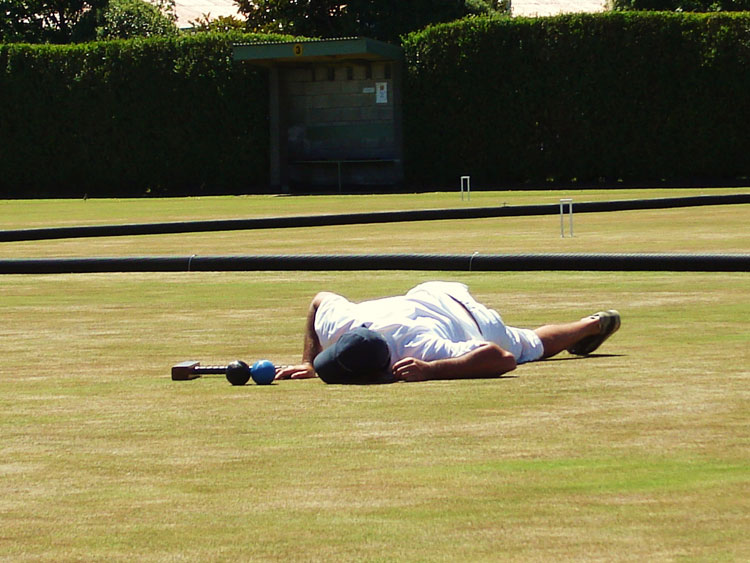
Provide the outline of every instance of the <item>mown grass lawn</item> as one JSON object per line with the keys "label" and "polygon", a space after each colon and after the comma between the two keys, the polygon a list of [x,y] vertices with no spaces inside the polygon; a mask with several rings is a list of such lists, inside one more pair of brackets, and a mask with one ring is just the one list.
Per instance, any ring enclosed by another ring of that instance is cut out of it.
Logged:
{"label": "mown grass lawn", "polygon": [[[750,558],[750,477],[747,404],[750,397],[750,280],[746,274],[574,272],[457,273],[453,272],[247,272],[0,276],[0,434],[1,558],[11,560],[367,560],[371,561],[612,560],[744,560]],[[303,315],[310,297],[323,287],[360,299],[401,292],[421,281],[440,278],[467,282],[479,299],[500,310],[508,324],[527,326],[576,318],[607,306],[623,313],[623,329],[592,358],[566,356],[522,367],[501,379],[344,388],[313,381],[289,381],[269,386],[232,387],[220,376],[172,383],[169,366],[187,358],[210,363],[267,358],[283,364],[299,359]],[[456,253],[495,239],[537,241],[555,252],[572,243],[580,251],[657,251],[748,252],[747,206],[699,209],[685,216],[693,231],[671,228],[678,210],[576,218],[577,237],[561,241],[554,219],[517,225],[438,222],[403,228],[419,238],[403,251],[418,252],[439,238]],[[133,238],[119,249],[99,240],[80,240],[66,250],[72,255],[109,254],[235,253],[256,237],[254,253],[310,251],[313,242],[343,253],[349,232],[323,228],[305,233],[234,233]],[[3,244],[4,255],[61,255],[72,241]],[[356,252],[390,252],[402,247],[385,233],[350,243]]]}

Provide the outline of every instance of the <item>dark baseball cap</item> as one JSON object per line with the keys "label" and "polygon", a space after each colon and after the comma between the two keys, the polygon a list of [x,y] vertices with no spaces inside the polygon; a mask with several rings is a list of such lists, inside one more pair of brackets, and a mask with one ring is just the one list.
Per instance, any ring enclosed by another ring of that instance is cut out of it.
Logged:
{"label": "dark baseball cap", "polygon": [[314,368],[320,379],[329,384],[366,384],[389,383],[395,381],[390,371],[390,352],[385,338],[378,333],[363,327],[359,327],[348,332],[341,336],[337,342],[322,352],[314,360]]}

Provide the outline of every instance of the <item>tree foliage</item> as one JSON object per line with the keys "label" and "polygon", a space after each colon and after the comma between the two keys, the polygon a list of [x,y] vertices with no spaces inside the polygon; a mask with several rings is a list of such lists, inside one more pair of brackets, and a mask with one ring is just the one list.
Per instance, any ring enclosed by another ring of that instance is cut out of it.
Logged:
{"label": "tree foliage", "polygon": [[219,16],[213,19],[210,14],[203,14],[202,16],[190,22],[192,26],[191,32],[224,33],[241,33],[245,31],[247,27],[246,22],[234,16]]}
{"label": "tree foliage", "polygon": [[403,35],[432,23],[452,21],[474,13],[507,12],[507,2],[503,0],[413,0],[406,2],[399,0],[353,0],[343,4],[337,0],[236,0],[240,12],[247,17],[249,29],[254,31],[279,32],[302,36],[321,37],[367,36],[385,40],[396,40]]}
{"label": "tree foliage", "polygon": [[90,41],[98,38],[102,39],[140,37],[176,34],[174,0],[159,0],[157,5],[141,0],[0,0],[0,42],[49,43],[64,44]]}
{"label": "tree foliage", "polygon": [[5,42],[56,43],[65,43],[88,40],[94,37],[98,18],[106,7],[108,0],[0,0],[0,38]]}
{"label": "tree foliage", "polygon": [[101,24],[97,29],[97,38],[102,39],[125,39],[137,37],[166,36],[177,34],[178,30],[176,26],[173,5],[165,4],[158,6],[142,0],[109,0],[109,4],[103,15]]}

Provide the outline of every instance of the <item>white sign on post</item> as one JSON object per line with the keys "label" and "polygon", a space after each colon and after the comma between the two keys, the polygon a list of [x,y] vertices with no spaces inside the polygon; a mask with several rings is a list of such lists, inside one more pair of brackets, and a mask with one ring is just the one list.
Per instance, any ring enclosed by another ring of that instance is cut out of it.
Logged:
{"label": "white sign on post", "polygon": [[376,104],[388,104],[388,82],[377,82],[376,85]]}

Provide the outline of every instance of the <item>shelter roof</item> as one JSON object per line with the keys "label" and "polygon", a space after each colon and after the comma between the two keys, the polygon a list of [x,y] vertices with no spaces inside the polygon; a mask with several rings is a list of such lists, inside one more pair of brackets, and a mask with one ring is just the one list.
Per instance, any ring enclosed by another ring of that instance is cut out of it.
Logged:
{"label": "shelter roof", "polygon": [[233,59],[240,61],[245,60],[263,64],[290,62],[340,62],[352,60],[374,61],[379,60],[400,60],[403,56],[403,52],[400,46],[395,45],[363,37],[346,37],[330,39],[318,39],[284,42],[270,42],[246,44],[234,44]]}

